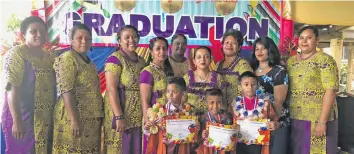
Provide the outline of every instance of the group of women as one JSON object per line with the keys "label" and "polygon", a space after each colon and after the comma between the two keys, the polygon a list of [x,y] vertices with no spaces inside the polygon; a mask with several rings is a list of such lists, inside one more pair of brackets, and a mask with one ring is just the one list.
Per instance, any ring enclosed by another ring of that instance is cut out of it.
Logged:
{"label": "group of women", "polygon": [[[279,123],[280,127],[272,133],[270,154],[281,154],[290,153],[297,154],[320,153],[333,154],[336,149],[337,132],[336,107],[335,98],[338,87],[338,71],[335,62],[332,57],[324,53],[315,51],[318,40],[318,30],[310,26],[303,28],[299,34],[299,47],[302,52],[298,55],[290,58],[286,67],[280,65],[280,55],[276,45],[269,37],[258,38],[254,43],[253,54],[250,63],[239,56],[243,41],[243,36],[239,31],[231,29],[225,32],[222,39],[222,51],[224,55],[224,59],[216,65],[216,70],[211,70],[210,65],[212,61],[211,50],[207,47],[200,47],[195,50],[190,60],[184,56],[188,39],[180,33],[172,37],[171,46],[172,54],[168,56],[169,41],[162,37],[157,37],[150,40],[150,57],[147,62],[135,52],[138,47],[140,38],[138,30],[134,27],[129,25],[123,26],[117,33],[118,48],[107,58],[104,70],[106,79],[107,89],[103,97],[100,92],[100,82],[95,66],[85,53],[90,50],[92,43],[91,29],[83,24],[77,24],[70,33],[71,49],[57,57],[53,54],[42,51],[47,35],[47,26],[39,17],[28,17],[21,24],[21,31],[25,39],[25,44],[15,47],[7,56],[5,63],[5,80],[6,90],[4,107],[2,113],[2,125],[5,136],[6,146],[6,153],[45,153],[118,153],[131,154],[144,153],[144,147],[147,141],[143,135],[141,126],[147,119],[146,110],[155,103],[166,104],[165,90],[168,76],[179,76],[184,77],[188,87],[184,101],[193,104],[200,113],[206,112],[204,93],[206,89],[218,87],[224,91],[225,110],[233,99],[240,94],[239,89],[238,76],[246,71],[253,71],[259,78],[260,84],[270,99],[277,114],[280,118]],[[101,147],[101,139],[102,125],[104,134]]]}

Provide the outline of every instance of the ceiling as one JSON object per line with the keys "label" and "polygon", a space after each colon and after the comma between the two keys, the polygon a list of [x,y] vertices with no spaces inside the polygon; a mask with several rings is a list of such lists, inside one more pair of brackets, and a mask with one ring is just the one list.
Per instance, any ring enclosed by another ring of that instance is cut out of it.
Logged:
{"label": "ceiling", "polygon": [[[319,37],[320,41],[319,46],[320,48],[329,47],[330,45],[330,40],[336,38],[343,38],[344,40],[344,46],[345,46],[350,42],[354,42],[354,26],[345,26],[327,25],[312,25],[319,29]],[[300,30],[305,26],[307,26],[307,24],[299,23],[294,22],[294,34],[297,35]]]}

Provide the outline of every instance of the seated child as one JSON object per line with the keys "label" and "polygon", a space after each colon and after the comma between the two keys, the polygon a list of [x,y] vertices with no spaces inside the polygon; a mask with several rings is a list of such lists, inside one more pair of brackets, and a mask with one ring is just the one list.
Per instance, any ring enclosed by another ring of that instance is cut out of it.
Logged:
{"label": "seated child", "polygon": [[197,154],[215,154],[213,153],[224,154],[235,153],[235,151],[231,151],[227,152],[219,150],[212,150],[214,149],[208,147],[203,144],[203,141],[208,138],[208,131],[206,130],[206,126],[207,122],[218,123],[220,124],[231,125],[233,124],[233,120],[232,115],[221,110],[221,108],[223,101],[223,95],[221,90],[216,88],[214,89],[210,89],[206,90],[206,94],[205,95],[207,106],[208,112],[202,115],[200,119],[200,122],[202,130],[202,142],[199,142],[199,146],[197,150],[196,149]]}
{"label": "seated child", "polygon": [[[239,79],[242,95],[234,99],[231,106],[230,105],[229,111],[232,111],[234,116],[235,120],[246,120],[257,121],[263,119],[270,119],[270,122],[267,122],[267,129],[271,130],[275,130],[279,126],[277,121],[278,119],[269,100],[261,98],[257,95],[257,90],[259,89],[258,80],[257,76],[251,72],[245,72],[240,75]],[[236,153],[241,154],[269,154],[269,146],[265,146],[253,144],[238,143]]]}
{"label": "seated child", "polygon": [[[159,110],[162,108],[165,115],[193,115],[193,110],[190,105],[186,103],[182,103],[182,98],[185,93],[186,87],[186,83],[183,78],[179,77],[170,77],[168,81],[166,93],[168,102],[163,108],[162,106]],[[167,146],[163,141],[163,135],[161,129],[166,129],[159,126],[157,134],[153,134],[149,131],[151,127],[156,127],[157,123],[161,121],[161,119],[158,119],[147,122],[144,126],[144,135],[150,135],[146,152],[148,154],[152,153],[163,154],[189,154],[190,150],[191,144],[182,144],[176,145],[172,143],[168,143]],[[196,129],[199,130],[199,123],[196,124]],[[163,116],[159,116],[160,118]],[[157,114],[160,115],[160,113]],[[147,111],[150,112],[152,111]]]}

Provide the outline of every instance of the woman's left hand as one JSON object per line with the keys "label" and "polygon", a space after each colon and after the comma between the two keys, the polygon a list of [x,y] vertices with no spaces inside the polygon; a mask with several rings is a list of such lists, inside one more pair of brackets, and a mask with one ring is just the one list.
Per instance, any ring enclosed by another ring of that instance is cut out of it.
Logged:
{"label": "woman's left hand", "polygon": [[316,124],[315,131],[315,136],[318,137],[322,137],[326,136],[326,130],[327,128],[325,124],[318,124],[320,123]]}
{"label": "woman's left hand", "polygon": [[272,131],[273,130],[275,130],[280,127],[280,123],[278,122],[270,121],[269,123],[268,121],[266,125],[268,129]]}

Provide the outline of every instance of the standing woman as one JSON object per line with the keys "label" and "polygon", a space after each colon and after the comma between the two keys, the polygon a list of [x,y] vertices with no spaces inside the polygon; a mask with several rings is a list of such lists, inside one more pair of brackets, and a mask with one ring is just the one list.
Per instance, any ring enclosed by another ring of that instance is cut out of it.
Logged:
{"label": "standing woman", "polygon": [[224,55],[224,59],[218,63],[216,64],[217,72],[225,77],[225,81],[229,83],[229,85],[230,83],[229,90],[230,95],[228,99],[228,104],[232,102],[232,99],[234,99],[241,94],[238,88],[239,85],[238,76],[247,71],[251,71],[252,73],[252,68],[246,60],[238,56],[243,44],[243,36],[241,32],[237,30],[233,29],[230,29],[224,33],[222,40],[222,50]]}
{"label": "standing woman", "polygon": [[[147,109],[151,107],[157,103],[164,105],[168,102],[165,93],[167,85],[167,76],[173,76],[173,72],[170,64],[167,59],[168,42],[165,38],[161,37],[157,37],[150,40],[149,46],[151,57],[149,60],[150,64],[144,68],[141,72],[139,77],[140,83],[140,92],[142,105],[142,109],[144,118],[144,122],[148,122]],[[143,144],[143,154],[148,153],[152,153],[156,154],[157,151],[147,151],[146,149],[148,141],[148,137],[144,135]],[[148,149],[153,149],[152,147]]]}
{"label": "standing woman", "polygon": [[137,30],[134,26],[126,25],[119,30],[117,34],[119,49],[110,56],[108,58],[105,65],[105,74],[107,85],[107,91],[104,98],[105,104],[104,133],[105,133],[104,137],[105,153],[109,154],[113,153],[117,154],[124,153],[122,154],[141,153],[141,138],[142,112],[139,89],[139,74],[146,65],[145,60],[137,55],[135,51],[138,47],[139,39],[139,35]]}
{"label": "standing woman", "polygon": [[181,34],[176,34],[172,37],[171,44],[172,53],[168,58],[168,59],[171,65],[175,76],[182,77],[186,74],[190,68],[189,59],[184,56],[184,55],[186,51],[187,39],[185,35]]}
{"label": "standing woman", "polygon": [[280,54],[276,45],[273,40],[268,37],[262,37],[257,39],[254,43],[253,50],[254,50],[251,61],[252,67],[259,80],[261,88],[264,90],[265,96],[269,98],[279,118],[279,123],[276,124],[278,128],[273,132],[271,137],[270,152],[272,154],[286,154],[288,149],[289,137],[289,126],[290,122],[289,115],[288,105],[289,104],[285,103],[287,95],[288,89],[288,76],[286,71],[284,67],[280,65]]}
{"label": "standing woman", "polygon": [[103,109],[103,100],[100,91],[100,84],[98,74],[95,66],[92,62],[86,55],[87,51],[90,50],[92,43],[91,30],[85,24],[77,24],[72,28],[70,37],[72,50],[65,52],[55,60],[54,68],[56,73],[58,91],[60,96],[58,101],[55,106],[54,113],[54,132],[53,153],[57,154],[68,153],[99,153],[100,148],[101,128],[101,122],[104,114]]}
{"label": "standing woman", "polygon": [[[223,90],[223,96],[224,94],[223,101],[226,102],[227,94],[228,94],[227,87],[228,84],[224,81],[221,75],[216,73],[215,71],[211,71],[210,68],[211,60],[212,60],[210,48],[205,46],[201,46],[196,49],[194,54],[193,61],[196,66],[196,71],[189,70],[187,74],[183,76],[187,85],[187,96],[186,101],[192,105],[194,105],[196,110],[197,110],[198,114],[202,114],[208,111],[207,108],[207,103],[205,99],[205,92],[207,89],[218,88]],[[222,108],[227,109],[224,105]]]}
{"label": "standing woman", "polygon": [[298,43],[301,53],[296,56],[289,58],[287,66],[290,82],[289,94],[290,98],[290,105],[291,131],[290,142],[291,150],[293,154],[306,154],[310,153],[333,154],[337,153],[337,141],[338,125],[337,114],[336,93],[339,89],[338,70],[335,60],[329,55],[323,52],[316,52],[316,46],[319,40],[318,37],[318,29],[312,26],[306,26],[300,30]]}
{"label": "standing woman", "polygon": [[19,27],[25,39],[25,44],[15,47],[11,52],[10,50],[5,61],[5,96],[2,114],[2,127],[4,132],[6,145],[6,154],[24,153],[28,154],[30,153],[45,154],[50,153],[51,149],[52,135],[52,117],[56,94],[55,85],[55,75],[53,67],[52,68],[55,56],[45,52],[41,49],[45,43],[47,35],[47,27],[44,21],[38,17],[32,16],[24,19]]}

